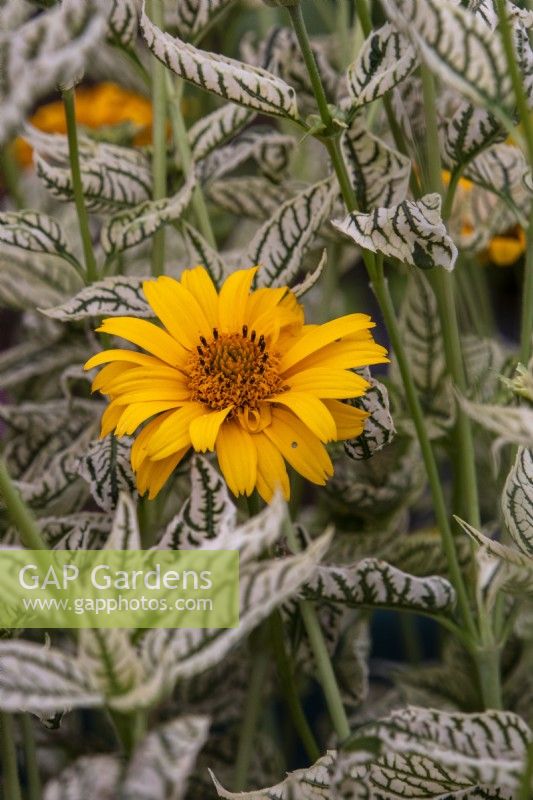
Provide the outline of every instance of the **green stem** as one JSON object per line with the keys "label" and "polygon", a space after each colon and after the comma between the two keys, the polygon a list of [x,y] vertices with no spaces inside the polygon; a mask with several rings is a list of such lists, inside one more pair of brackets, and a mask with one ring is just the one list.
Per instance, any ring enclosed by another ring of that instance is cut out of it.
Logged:
{"label": "green stem", "polygon": [[331,113],[320,75],[310,43],[300,3],[295,6],[289,6],[287,9],[291,17],[292,22],[302,53],[313,89],[321,118],[326,128],[330,128],[333,121]]}
{"label": "green stem", "polygon": [[[166,124],[166,67],[152,54],[151,61],[153,112],[153,155],[152,159],[153,181],[153,200],[159,200],[167,197]],[[165,231],[163,226],[153,235],[152,264],[152,273],[155,277],[164,273],[165,249]],[[161,0],[150,0],[148,8],[151,21],[160,29],[164,29],[164,19],[163,6]]]}
{"label": "green stem", "polygon": [[140,709],[138,711],[129,713],[121,713],[109,708],[108,712],[119,743],[123,750],[125,755],[129,759],[136,747],[145,735],[147,721],[146,712]]}
{"label": "green stem", "polygon": [[503,708],[502,701],[501,686],[500,663],[500,648],[494,645],[481,648],[474,653],[480,685],[481,694],[483,701],[484,709],[495,709],[499,710]]}
{"label": "green stem", "polygon": [[[431,490],[436,521],[441,533],[443,545],[446,554],[450,576],[457,592],[458,604],[468,635],[473,639],[478,636],[462,573],[460,569],[439,475],[435,458],[425,424],[424,417],[401,336],[393,303],[384,275],[382,258],[376,258],[372,252],[363,249],[362,255],[387,328],[405,389],[407,403],[415,426]],[[326,129],[331,118],[329,109],[319,99],[325,97],[310,45],[301,11],[297,6],[299,13],[293,8],[288,8],[302,49],[302,54],[308,70],[322,118]],[[340,147],[338,139],[326,138],[325,145],[329,153],[346,206],[349,212],[357,210],[357,200]]]}
{"label": "green stem", "polygon": [[[507,12],[505,0],[496,0],[502,41],[515,96],[518,113],[524,130],[529,163],[533,169],[533,119],[529,109],[528,101],[516,55],[513,40],[513,35]],[[532,350],[533,320],[533,209],[530,213],[527,241],[527,254],[525,264],[522,317],[521,325],[520,360],[524,363],[528,363]]]}
{"label": "green stem", "polygon": [[[453,275],[439,268],[430,273],[430,281],[435,293],[439,312],[447,367],[450,375],[459,391],[464,394],[467,389],[453,285]],[[464,508],[460,513],[466,513],[469,522],[475,527],[480,527],[479,504],[475,458],[471,421],[462,408],[457,406],[456,432],[459,446],[454,448],[455,458],[455,470],[463,492]],[[428,174],[427,188],[442,195],[442,171],[440,155],[434,79],[428,68],[423,64],[421,69],[426,125],[427,162]]]}
{"label": "green stem", "polygon": [[533,777],[533,742],[530,742],[527,748],[525,766],[520,785],[517,800],[531,800],[531,793]]}
{"label": "green stem", "polygon": [[0,170],[4,183],[5,187],[17,210],[24,209],[24,200],[20,189],[19,178],[19,170],[13,154],[13,148],[7,145],[0,148]]}
{"label": "green stem", "polygon": [[42,794],[41,785],[33,725],[31,716],[28,714],[23,714],[21,718],[22,733],[25,757],[25,770],[28,800],[41,800]]}
{"label": "green stem", "polygon": [[85,203],[81,174],[75,107],[75,97],[74,88],[63,91],[63,99],[67,129],[67,133],[73,192],[84,255],[87,283],[91,283],[97,280],[98,274],[92,243],[88,215]]}
{"label": "green stem", "polygon": [[[179,158],[179,165],[186,176],[194,166],[188,135],[181,108],[182,91],[173,91],[172,78],[167,74],[167,89],[169,97],[169,109],[174,141]],[[201,187],[198,183],[193,191],[192,204],[200,232],[212,248],[216,249],[217,245],[211,224],[203,192]]]}
{"label": "green stem", "polygon": [[1,760],[3,773],[4,795],[7,800],[22,800],[17,763],[17,757],[14,738],[14,731],[13,716],[5,712],[0,712],[0,736]]}
{"label": "green stem", "polygon": [[255,736],[263,704],[263,691],[269,665],[269,661],[262,647],[258,646],[254,651],[249,684],[245,702],[244,714],[239,737],[234,777],[234,792],[242,791],[246,788],[248,775],[255,744]]}
{"label": "green stem", "polygon": [[[299,608],[317,667],[318,676],[324,693],[329,714],[339,742],[346,740],[350,734],[350,728],[331,661],[314,606],[311,602],[303,600],[299,602]],[[289,518],[287,518],[284,526],[288,544],[294,552],[298,552],[300,548],[293,526]]]}
{"label": "green stem", "polygon": [[42,538],[39,528],[31,512],[13,483],[8,472],[5,461],[0,455],[0,494],[3,498],[9,515],[20,536],[23,546],[31,550],[44,550],[48,549],[46,544]]}
{"label": "green stem", "polygon": [[280,613],[276,611],[271,616],[269,622],[271,643],[282,690],[288,706],[294,726],[312,764],[320,758],[321,753],[305,715],[300,699],[290,659],[287,653],[284,639],[282,622]]}

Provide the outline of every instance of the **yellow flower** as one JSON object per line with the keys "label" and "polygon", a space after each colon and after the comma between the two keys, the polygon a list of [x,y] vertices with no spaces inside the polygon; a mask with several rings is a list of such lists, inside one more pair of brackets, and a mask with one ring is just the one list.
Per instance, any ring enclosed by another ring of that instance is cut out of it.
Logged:
{"label": "yellow flower", "polygon": [[190,447],[199,452],[215,451],[226,482],[234,495],[251,494],[255,488],[268,503],[277,487],[289,498],[289,483],[285,461],[308,480],[323,486],[334,470],[324,443],[360,435],[367,413],[339,401],[363,395],[369,383],[352,369],[388,361],[385,348],[375,343],[369,331],[375,324],[365,314],[351,314],[321,325],[305,325],[302,307],[287,287],[250,290],[257,268],[237,271],[226,279],[219,294],[204,267],[186,270],[179,281],[166,276],[144,282],[144,293],[162,327],[143,319],[121,317],[105,319],[98,331],[125,339],[147,352],[116,348],[98,353],[85,364],[86,370],[106,364],[93,382],[93,387],[111,398],[102,418],[102,437],[114,431],[117,436],[133,434],[144,423],[132,446],[131,460],[140,493],[155,497]]}
{"label": "yellow flower", "polygon": [[[135,145],[145,145],[151,142],[152,108],[150,99],[127,90],[116,84],[109,82],[104,82],[92,87],[79,87],[76,91],[76,120],[79,125],[95,130],[129,122],[138,128],[134,141]],[[30,121],[33,126],[46,133],[66,133],[66,120],[62,101],[54,101],[38,108]],[[19,162],[24,166],[30,165],[32,160],[32,148],[21,138],[15,140],[15,154]]]}
{"label": "yellow flower", "polygon": [[526,250],[527,242],[526,235],[523,229],[518,225],[504,234],[497,235],[492,238],[487,248],[487,256],[489,261],[494,265],[503,267],[510,266],[515,263],[518,259]]}

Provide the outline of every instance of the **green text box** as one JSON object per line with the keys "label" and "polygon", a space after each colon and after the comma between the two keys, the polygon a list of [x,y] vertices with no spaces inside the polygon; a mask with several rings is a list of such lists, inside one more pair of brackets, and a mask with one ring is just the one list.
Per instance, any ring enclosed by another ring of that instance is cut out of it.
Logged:
{"label": "green text box", "polygon": [[222,550],[140,551],[54,551],[4,550],[0,553],[0,628],[235,628],[239,622],[239,555],[237,551]]}

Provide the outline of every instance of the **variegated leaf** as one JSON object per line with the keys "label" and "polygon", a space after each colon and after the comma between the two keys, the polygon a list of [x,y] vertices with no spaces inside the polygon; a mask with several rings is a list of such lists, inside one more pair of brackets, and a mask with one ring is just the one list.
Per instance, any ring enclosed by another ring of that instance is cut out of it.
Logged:
{"label": "variegated leaf", "polygon": [[78,658],[94,687],[103,695],[107,697],[119,695],[129,691],[141,682],[144,676],[143,669],[137,653],[131,641],[131,632],[123,629],[103,628],[86,628],[79,631],[78,636]]}
{"label": "variegated leaf", "polygon": [[[134,206],[148,199],[151,195],[151,168],[148,160],[142,152],[135,149],[91,140],[83,136],[79,136],[81,178],[87,207],[94,211],[108,212]],[[25,138],[34,149],[34,158],[37,174],[47,189],[53,196],[63,200],[73,200],[73,193],[67,140],[65,136],[46,134],[26,126]]]}
{"label": "variegated leaf", "polygon": [[134,493],[136,484],[130,462],[131,438],[127,437],[116,438],[112,433],[104,438],[91,442],[84,455],[79,460],[79,475],[88,483],[93,499],[104,511],[111,511],[115,509],[121,492]]}
{"label": "variegated leaf", "polygon": [[335,762],[336,755],[333,751],[329,751],[310,767],[289,773],[286,779],[277,785],[266,788],[244,793],[227,791],[220,783],[210,769],[210,773],[219,797],[231,799],[243,798],[241,800],[324,800],[324,798],[330,797],[331,777],[330,773]]}
{"label": "variegated leaf", "polygon": [[204,716],[182,716],[161,725],[149,733],[136,749],[127,768],[120,794],[121,800],[181,800],[185,797],[189,776],[193,769],[199,752],[206,742],[209,730],[209,718]]}
{"label": "variegated leaf", "polygon": [[306,274],[299,283],[291,287],[292,293],[297,297],[303,296],[315,286],[319,280],[327,263],[327,251],[325,248],[316,268]]}
{"label": "variegated leaf", "polygon": [[220,288],[227,271],[223,260],[220,254],[215,250],[210,245],[199,232],[199,231],[185,221],[182,221],[181,228],[190,264],[202,265],[207,270],[215,285]]}
{"label": "variegated leaf", "polygon": [[5,711],[19,712],[26,711],[38,714],[45,713],[53,713],[76,707],[98,706],[102,704],[102,696],[92,684],[82,665],[71,656],[64,655],[61,651],[26,641],[0,642],[0,708]]}
{"label": "variegated leaf", "polygon": [[119,497],[110,534],[104,549],[113,550],[142,550],[140,533],[135,503],[131,496],[125,492],[122,492]]}
{"label": "variegated leaf", "polygon": [[206,182],[216,180],[235,170],[249,159],[255,160],[262,173],[273,181],[278,181],[282,179],[287,171],[292,153],[296,145],[296,139],[289,135],[283,134],[268,126],[246,130],[229,144],[212,152],[200,165],[201,181]]}
{"label": "variegated leaf", "polygon": [[[425,414],[431,421],[431,436],[438,436],[453,423],[454,413],[454,404],[447,382],[443,339],[435,295],[424,275],[415,272],[409,278],[401,309],[400,324],[402,338],[410,365],[411,371]],[[392,374],[397,384],[401,384],[397,363],[393,361]]]}
{"label": "variegated leaf", "polygon": [[371,386],[360,399],[352,400],[350,404],[366,411],[369,415],[365,421],[363,433],[356,438],[344,441],[344,448],[348,456],[356,460],[369,458],[388,444],[393,438],[396,432],[390,410],[387,388],[383,384],[370,376],[369,370],[365,370],[365,375]]}
{"label": "variegated leaf", "polygon": [[195,0],[191,3],[190,0],[177,0],[173,5],[171,21],[176,28],[179,36],[188,39],[195,39],[202,35],[205,30],[212,24],[213,20],[233,2],[233,0]]}
{"label": "variegated leaf", "polygon": [[459,403],[465,411],[475,422],[498,436],[504,442],[511,442],[526,447],[533,447],[533,409],[526,407],[502,406],[472,402],[461,396],[459,396]]}
{"label": "variegated leaf", "polygon": [[348,69],[348,86],[353,103],[353,107],[357,108],[382,96],[398,83],[408,77],[417,65],[418,57],[407,36],[394,29],[391,23],[387,23],[380,28],[370,34],[359,51],[355,61]]}
{"label": "variegated leaf", "polygon": [[298,112],[295,91],[279,78],[265,70],[216,54],[200,50],[178,38],[174,38],[160,30],[147,17],[143,6],[143,12],[141,18],[141,29],[148,46],[155,56],[180,77],[207,91],[212,92],[225,99],[265,113],[298,119]]}
{"label": "variegated leaf", "polygon": [[358,208],[366,212],[378,206],[387,208],[401,203],[406,197],[411,169],[411,163],[409,158],[390,148],[382,141],[370,133],[362,117],[356,116],[349,129],[342,138],[341,144],[350,172],[352,186],[357,196]]}
{"label": "variegated leaf", "polygon": [[408,707],[393,712],[389,717],[362,729],[366,735],[376,736],[382,741],[383,751],[404,755],[418,755],[452,770],[457,776],[461,776],[474,786],[481,784],[517,790],[524,767],[527,746],[531,739],[531,732],[526,724],[518,715],[503,711],[488,711],[474,714],[456,713],[416,707]]}
{"label": "variegated leaf", "polygon": [[134,207],[120,212],[111,218],[102,229],[101,240],[102,246],[108,257],[143,242],[150,237],[163,226],[179,219],[191,201],[196,181],[195,173],[191,172],[185,184],[174,196],[160,200],[154,200],[146,201]]}
{"label": "variegated leaf", "polygon": [[456,246],[448,235],[440,215],[441,199],[438,194],[429,194],[416,201],[405,200],[398,205],[388,208],[376,208],[369,214],[354,212],[341,221],[332,221],[334,227],[362,247],[423,269],[439,266],[452,271],[458,254]]}
{"label": "variegated leaf", "polygon": [[533,557],[533,452],[531,448],[520,447],[517,453],[515,461],[506,481],[502,498],[502,506],[507,527],[515,542],[523,552]]}
{"label": "variegated leaf", "polygon": [[30,379],[60,372],[70,364],[83,362],[87,357],[87,348],[78,341],[74,340],[69,341],[44,335],[34,339],[30,339],[5,351],[0,354],[0,382],[4,390],[20,385]]}
{"label": "variegated leaf", "polygon": [[63,302],[67,297],[81,289],[83,282],[79,274],[67,263],[52,256],[35,254],[6,246],[0,254],[0,306],[20,310],[33,310],[37,307],[52,305]]}
{"label": "variegated leaf", "polygon": [[414,501],[420,494],[425,484],[425,474],[416,442],[397,436],[390,445],[374,455],[372,459],[355,461],[344,456],[335,461],[335,473],[327,486],[327,494],[330,505],[344,516],[348,515],[353,519],[369,520],[374,527],[377,519],[387,520]]}
{"label": "variegated leaf", "polygon": [[217,148],[224,144],[243,129],[255,116],[253,111],[245,107],[231,103],[227,103],[213,112],[202,117],[189,129],[188,137],[193,159],[199,161],[205,158]]}
{"label": "variegated leaf", "polygon": [[391,607],[414,611],[420,611],[427,614],[447,612],[452,610],[455,604],[455,592],[450,582],[439,576],[432,576],[421,578],[410,575],[383,561],[373,558],[369,558],[349,566],[319,566],[304,590],[306,596],[313,600],[345,604],[349,607]]}
{"label": "variegated leaf", "polygon": [[137,35],[139,22],[140,0],[113,0],[112,8],[108,18],[108,33],[112,38],[123,46],[127,46],[135,42]]}
{"label": "variegated leaf", "polygon": [[524,175],[529,171],[523,154],[517,147],[501,143],[487,148],[470,162],[464,171],[464,176],[486,189],[513,200],[516,190],[522,191]]}
{"label": "variegated leaf", "polygon": [[207,540],[216,538],[224,526],[234,531],[236,523],[236,508],[231,500],[224,480],[204,456],[195,455],[191,469],[191,487],[190,494],[179,513],[169,522],[157,549],[191,549],[207,546]]}
{"label": "variegated leaf", "polygon": [[321,226],[329,216],[335,192],[329,178],[307,188],[284,203],[266,223],[256,233],[243,260],[247,264],[259,264],[261,268],[258,273],[257,281],[259,286],[277,286],[290,284],[299,270],[303,256],[312,245]]}
{"label": "variegated leaf", "polygon": [[106,755],[82,756],[45,785],[43,796],[43,800],[86,800],[93,797],[99,800],[116,800],[121,770],[121,764],[119,759],[113,756]]}
{"label": "variegated leaf", "polygon": [[0,123],[0,143],[4,144],[15,133],[37,101],[54,91],[58,84],[68,85],[83,72],[88,59],[101,42],[105,34],[106,22],[98,0],[88,0],[84,3],[77,0],[65,0],[60,5],[30,19],[14,32],[4,30],[0,35],[0,50],[2,66],[2,76],[0,84],[0,94],[2,106],[2,117]]}
{"label": "variegated leaf", "polygon": [[261,176],[244,176],[227,178],[213,181],[207,185],[206,192],[210,200],[215,204],[238,217],[247,217],[261,221],[269,218],[290,198],[291,193],[285,184],[276,184]]}
{"label": "variegated leaf", "polygon": [[[240,581],[240,621],[238,627],[230,629],[203,629],[151,630],[145,635],[142,645],[142,656],[146,671],[151,674],[151,678],[136,690],[119,698],[113,699],[113,706],[119,710],[152,705],[157,698],[177,681],[193,677],[218,663],[264,619],[276,608],[299,591],[300,587],[310,578],[330,544],[331,531],[316,540],[306,551],[294,556],[273,560],[253,561],[241,568]],[[249,530],[253,536],[253,524]]]}
{"label": "variegated leaf", "polygon": [[[419,577],[425,577],[433,574],[446,575],[448,571],[448,563],[442,547],[441,533],[435,528],[411,532],[407,535],[394,536],[381,547],[376,547],[379,557],[404,571]],[[459,562],[462,567],[466,567],[471,559],[471,548],[469,542],[463,538],[456,540],[456,549]]]}
{"label": "variegated leaf", "polygon": [[54,549],[67,550],[80,550],[101,549],[111,530],[112,515],[93,512],[82,512],[75,514],[68,515],[61,517],[46,517],[38,519],[41,534],[49,546]]}
{"label": "variegated leaf", "polygon": [[479,108],[464,100],[446,123],[443,132],[442,148],[445,163],[451,168],[463,164],[481,152],[484,148],[503,137],[505,134],[498,122],[486,109]]}
{"label": "variegated leaf", "polygon": [[497,107],[509,113],[513,111],[514,102],[511,80],[501,40],[483,20],[480,16],[450,0],[400,0],[394,3],[388,0],[383,4],[386,14],[413,42],[428,65],[446,83],[457,89],[478,105],[485,107]]}
{"label": "variegated leaf", "polygon": [[513,566],[526,569],[533,570],[533,559],[529,556],[496,540],[490,538],[463,520],[458,517],[454,518],[468,536],[482,548],[484,549],[489,556]]}
{"label": "variegated leaf", "polygon": [[93,425],[86,430],[70,446],[53,457],[47,465],[45,471],[31,480],[22,480],[16,481],[17,488],[28,506],[38,515],[52,515],[71,512],[82,504],[88,498],[88,488],[79,475],[79,453],[86,445],[88,441],[94,434]]}
{"label": "variegated leaf", "polygon": [[153,317],[154,313],[149,306],[142,291],[143,278],[126,276],[113,276],[94,283],[86,287],[66,302],[51,308],[42,309],[43,313],[48,317],[62,321],[75,321],[92,317],[129,315],[137,317]]}
{"label": "variegated leaf", "polygon": [[25,211],[0,213],[0,242],[33,252],[57,255],[77,265],[77,260],[71,253],[60,224],[54,219],[45,214],[36,211],[24,210]]}

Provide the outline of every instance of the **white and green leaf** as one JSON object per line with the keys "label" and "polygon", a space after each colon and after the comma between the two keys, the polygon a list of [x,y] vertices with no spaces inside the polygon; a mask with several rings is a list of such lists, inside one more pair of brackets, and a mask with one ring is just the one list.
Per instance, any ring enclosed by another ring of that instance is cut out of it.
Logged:
{"label": "white and green leaf", "polygon": [[199,49],[162,31],[150,21],[145,12],[144,5],[141,20],[141,29],[147,44],[154,55],[171,70],[180,77],[207,91],[214,93],[226,100],[269,114],[297,119],[298,115],[295,92],[288,84],[268,71],[213,53]]}
{"label": "white and green leaf", "polygon": [[189,776],[194,768],[198,754],[206,742],[209,730],[209,718],[205,716],[182,716],[161,725],[147,735],[139,744],[133,754],[125,774],[120,795],[121,800],[182,800],[186,794]]}
{"label": "white and green leaf", "polygon": [[23,210],[24,211],[0,213],[0,240],[4,245],[8,245],[32,252],[39,253],[45,253],[59,256],[77,265],[77,260],[71,252],[67,241],[60,225],[55,219],[39,211]]}
{"label": "white and green leaf", "polygon": [[91,442],[79,461],[79,475],[87,482],[94,500],[104,511],[113,511],[117,506],[119,496],[122,492],[133,494],[136,490],[136,485],[130,461],[130,453],[132,441],[130,437],[117,438],[112,433],[102,439],[98,439]]}
{"label": "white and green leaf", "polygon": [[15,247],[4,247],[0,255],[0,307],[10,308],[16,310],[34,310],[38,307],[54,306],[61,303],[71,295],[80,290],[83,285],[82,279],[76,270],[64,260],[60,260],[53,256],[28,252]]}
{"label": "white and green leaf", "polygon": [[332,221],[333,226],[361,247],[423,269],[439,266],[449,271],[453,269],[458,253],[457,248],[448,234],[440,214],[442,200],[438,194],[429,194],[416,201],[406,200],[390,208],[379,207],[368,213],[353,212],[342,220]]}
{"label": "white and green leaf", "polygon": [[236,135],[254,118],[255,114],[251,109],[232,103],[227,103],[214,111],[200,118],[188,131],[188,137],[193,159],[197,162],[207,157],[211,153]]}
{"label": "white and green leaf", "polygon": [[418,62],[418,56],[408,37],[394,28],[389,22],[372,32],[360,49],[355,60],[348,69],[348,86],[352,101],[352,108],[358,108],[379,98],[411,74]]}
{"label": "white and green leaf", "polygon": [[138,33],[140,4],[139,0],[113,0],[112,8],[107,20],[108,28],[108,35],[121,45],[126,47],[134,43]]}
{"label": "white and green leaf", "polygon": [[125,492],[122,492],[119,497],[109,537],[106,542],[105,549],[112,550],[138,550],[142,549],[140,532],[137,514],[136,504],[131,496]]}
{"label": "white and green leaf", "polygon": [[227,273],[227,269],[221,256],[218,251],[211,246],[197,229],[184,220],[182,220],[180,228],[182,233],[190,264],[201,265],[206,269],[216,286],[220,288]]}
{"label": "white and green leaf", "polygon": [[86,800],[92,796],[100,800],[116,800],[121,770],[121,764],[118,758],[108,755],[94,755],[81,757],[61,771],[59,775],[48,782],[44,788],[43,800]]}
{"label": "white and green leaf", "polygon": [[137,317],[153,317],[154,313],[146,301],[142,288],[145,278],[129,276],[112,276],[91,284],[60,305],[51,308],[41,309],[46,316],[64,322],[104,316],[118,316],[129,315]]}
{"label": "white and green leaf", "polygon": [[305,595],[315,601],[323,601],[342,604],[351,607],[391,607],[431,614],[450,612],[455,604],[455,592],[450,582],[439,576],[431,576],[420,578],[406,573],[379,559],[369,558],[349,566],[319,566],[312,578],[304,588]]}
{"label": "white and green leaf", "polygon": [[121,211],[111,218],[104,226],[101,233],[101,243],[105,253],[109,257],[141,243],[151,237],[155,232],[168,223],[178,221],[191,201],[196,182],[196,177],[193,170],[182,188],[172,197],[159,200],[149,200],[126,210]]}
{"label": "white and green leaf", "polygon": [[370,376],[369,370],[365,370],[365,376],[371,385],[362,397],[351,401],[350,404],[367,412],[369,416],[365,419],[363,432],[356,438],[344,441],[344,448],[349,457],[356,460],[369,458],[388,444],[393,438],[396,432],[390,409],[388,392],[384,384]]}
{"label": "white and green leaf", "polygon": [[506,481],[502,497],[502,507],[506,524],[510,534],[521,551],[533,558],[533,452],[531,448],[520,447],[516,456],[515,461]]}
{"label": "white and green leaf", "polygon": [[341,139],[341,144],[350,173],[352,186],[357,196],[357,207],[362,211],[369,211],[377,207],[388,208],[402,202],[407,194],[411,169],[411,162],[407,157],[389,147],[382,141],[370,133],[362,117],[358,115],[353,121],[349,129]]}
{"label": "white and green leaf", "polygon": [[221,179],[209,183],[206,187],[206,193],[210,200],[224,210],[238,217],[247,217],[261,222],[273,215],[293,194],[285,184],[277,184],[262,176],[241,176]]}
{"label": "white and green leaf", "polygon": [[27,641],[0,641],[0,708],[5,711],[18,712],[26,711],[37,714],[61,712],[71,708],[98,706],[102,704],[102,696],[92,683],[82,664],[76,659],[58,650]]}
{"label": "white and green leaf", "polygon": [[179,36],[188,39],[195,39],[202,35],[205,30],[209,27],[219,14],[223,12],[234,0],[194,0],[194,3],[189,0],[177,0],[173,5],[171,21],[176,28]]}
{"label": "white and green leaf", "polygon": [[335,191],[329,178],[307,188],[285,202],[263,226],[256,233],[243,260],[246,264],[260,264],[257,280],[258,286],[277,286],[290,284],[298,272],[304,255],[312,247],[320,228],[329,216]]}

